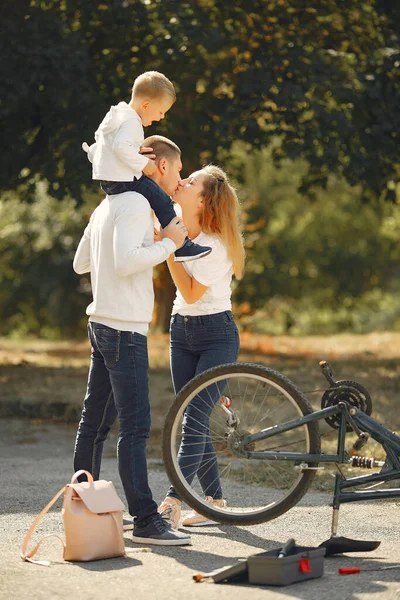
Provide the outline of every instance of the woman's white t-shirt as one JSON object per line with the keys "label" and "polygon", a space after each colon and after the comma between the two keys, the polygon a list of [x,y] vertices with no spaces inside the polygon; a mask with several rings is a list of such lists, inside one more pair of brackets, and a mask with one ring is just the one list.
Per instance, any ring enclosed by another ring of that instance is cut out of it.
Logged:
{"label": "woman's white t-shirt", "polygon": [[197,316],[222,312],[227,310],[231,310],[231,297],[232,263],[225,247],[217,235],[210,235],[202,232],[192,241],[198,244],[212,247],[212,252],[206,256],[196,260],[183,263],[184,268],[190,276],[194,278],[201,284],[209,288],[196,303],[188,304],[178,290],[173,305],[172,314],[180,314],[184,316]]}

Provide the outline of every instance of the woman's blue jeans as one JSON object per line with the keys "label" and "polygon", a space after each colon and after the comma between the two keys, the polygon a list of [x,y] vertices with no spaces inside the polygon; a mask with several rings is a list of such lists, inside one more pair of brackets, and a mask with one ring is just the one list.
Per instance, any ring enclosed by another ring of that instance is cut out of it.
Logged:
{"label": "woman's blue jeans", "polygon": [[138,522],[157,514],[157,505],[154,501],[148,483],[146,456],[146,442],[149,436],[150,426],[150,413],[148,379],[148,356],[146,336],[126,331],[120,331],[91,321],[88,326],[88,335],[92,346],[91,361],[85,400],[76,440],[74,456],[74,471],[83,469],[92,473],[95,480],[99,478],[103,446],[112,425],[118,416],[119,423],[118,452],[118,462],[119,472],[128,504],[130,514],[136,517]]}
{"label": "woman's blue jeans", "polygon": [[[170,339],[171,370],[175,393],[179,392],[185,384],[198,374],[209,368],[236,361],[239,350],[239,335],[231,311],[227,311],[210,315],[196,316],[183,316],[176,314],[171,318]],[[195,397],[187,408],[184,415],[182,437],[178,458],[180,468],[186,480],[191,484],[196,474],[205,495],[218,499],[222,498],[222,491],[219,476],[217,459],[210,435],[209,426],[210,415],[219,396],[215,385],[215,394],[210,398],[209,394]],[[172,486],[167,494],[180,499]]]}

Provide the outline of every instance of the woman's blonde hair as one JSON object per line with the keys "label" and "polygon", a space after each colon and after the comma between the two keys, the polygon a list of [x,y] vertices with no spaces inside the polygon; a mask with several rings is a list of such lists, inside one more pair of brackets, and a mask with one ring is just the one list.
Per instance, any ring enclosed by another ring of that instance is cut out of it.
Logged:
{"label": "woman's blonde hair", "polygon": [[201,193],[203,200],[203,209],[200,215],[200,225],[203,232],[207,234],[217,234],[226,248],[229,256],[232,261],[234,274],[237,279],[241,279],[244,270],[245,254],[243,239],[240,221],[240,204],[235,190],[229,182],[227,176],[222,169],[213,165],[207,165],[201,169],[200,173],[206,176],[203,178],[203,189]]}

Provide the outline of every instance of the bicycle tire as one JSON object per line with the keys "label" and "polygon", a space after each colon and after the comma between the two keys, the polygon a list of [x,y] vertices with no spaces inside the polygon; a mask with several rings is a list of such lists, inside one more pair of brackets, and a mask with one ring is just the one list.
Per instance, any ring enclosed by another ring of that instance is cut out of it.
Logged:
{"label": "bicycle tire", "polygon": [[[270,502],[265,507],[248,508],[229,506],[225,509],[217,508],[194,490],[193,484],[188,484],[179,466],[177,455],[179,434],[177,432],[188,405],[200,394],[221,382],[226,387],[228,380],[234,382],[242,377],[248,386],[268,386],[282,396],[283,400],[275,400],[279,410],[286,404],[292,409],[295,417],[312,413],[313,409],[303,392],[289,379],[279,372],[264,366],[250,363],[233,363],[215,367],[203,372],[194,378],[178,393],[167,414],[164,426],[162,443],[165,468],[170,481],[176,492],[189,506],[207,518],[222,524],[241,525],[250,525],[265,522],[281,515],[298,503],[310,486],[315,475],[315,471],[298,469],[293,483],[287,493],[283,491],[283,495],[278,501]],[[320,438],[318,423],[314,421],[302,426],[301,430],[304,434],[304,439],[300,440],[306,448],[308,454],[320,454]],[[263,487],[259,492],[259,485],[248,488],[262,495]],[[278,462],[282,465],[282,461],[261,461],[276,466]],[[309,463],[308,467],[315,467],[317,463]],[[294,442],[286,442],[287,447]],[[234,455],[232,463],[238,458]],[[243,403],[246,410],[248,403]]]}

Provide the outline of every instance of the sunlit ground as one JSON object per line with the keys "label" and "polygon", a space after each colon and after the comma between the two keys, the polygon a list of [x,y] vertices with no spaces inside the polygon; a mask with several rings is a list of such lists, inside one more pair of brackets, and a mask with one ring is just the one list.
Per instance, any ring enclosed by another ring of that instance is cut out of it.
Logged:
{"label": "sunlit ground", "polygon": [[[322,394],[328,386],[320,371],[318,363],[323,359],[328,360],[335,373],[337,379],[356,380],[367,388],[373,400],[373,416],[394,431],[400,432],[400,333],[375,333],[361,336],[347,334],[323,337],[312,336],[299,338],[256,336],[245,333],[241,335],[241,361],[261,363],[282,372],[296,383],[307,395],[315,409],[319,408]],[[69,420],[72,426],[76,426],[85,389],[90,349],[87,341],[74,341],[52,342],[41,340],[16,341],[0,338],[0,416],[20,416],[24,414],[32,419]],[[168,335],[150,335],[149,340],[152,429],[148,455],[155,459],[160,458],[160,440],[165,414],[174,396],[169,371]],[[336,432],[323,422],[320,427],[323,433],[322,443],[324,451],[335,451]],[[328,471],[318,472],[318,488],[331,489],[332,479]],[[372,443],[363,450],[365,455],[379,455],[379,449]]]}

